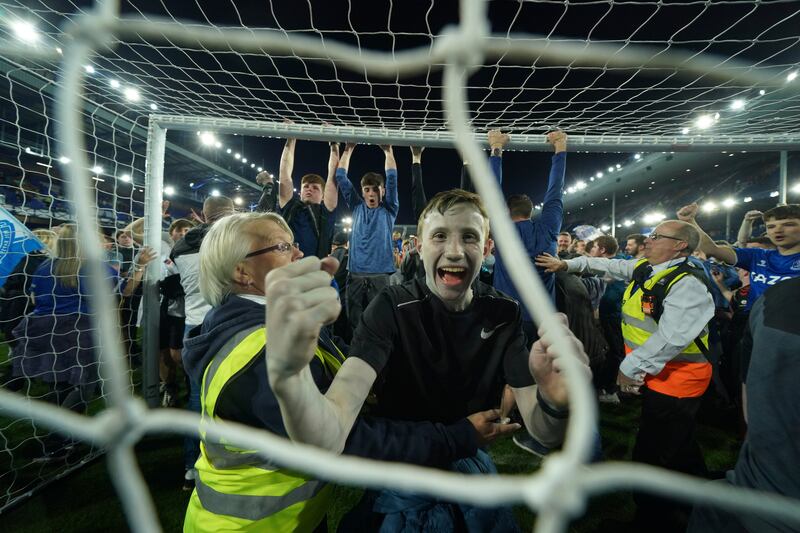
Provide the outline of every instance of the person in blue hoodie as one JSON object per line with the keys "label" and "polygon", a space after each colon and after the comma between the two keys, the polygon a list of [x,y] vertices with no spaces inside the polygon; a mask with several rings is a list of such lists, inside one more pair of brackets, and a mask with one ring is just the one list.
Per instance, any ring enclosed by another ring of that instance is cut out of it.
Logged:
{"label": "person in blue hoodie", "polygon": [[[286,437],[287,431],[276,397],[270,385],[266,361],[270,335],[265,329],[265,276],[270,272],[291,264],[303,257],[286,222],[276,213],[256,213],[232,214],[216,222],[205,235],[199,252],[200,290],[204,298],[212,307],[201,324],[190,331],[184,343],[183,363],[192,380],[202,384],[202,417],[246,424]],[[201,454],[196,464],[198,474],[184,524],[184,531],[323,531],[332,488],[319,480],[282,469],[255,453],[203,437],[201,444]],[[362,416],[357,418],[343,449],[344,453],[371,458],[443,467],[460,458],[475,455],[478,447],[519,427],[514,424],[494,424],[500,413],[489,409],[446,424],[421,421],[409,422]],[[323,328],[315,342],[315,356],[309,366],[313,381],[322,393],[326,392],[344,359],[342,347]],[[323,262],[328,282],[337,265],[335,258],[325,258]]]}
{"label": "person in blue hoodie", "polygon": [[[511,217],[533,265],[536,256],[545,252],[555,255],[557,237],[560,231],[563,218],[563,192],[566,161],[567,135],[559,130],[547,134],[547,140],[554,148],[547,188],[540,213],[536,220],[532,219],[534,205],[526,195],[511,195],[507,200]],[[495,253],[494,288],[519,301],[519,292],[512,282],[503,258],[502,248],[498,246]],[[493,129],[488,135],[491,152],[490,162],[498,182],[502,186],[502,151],[510,139],[509,135]],[[522,305],[523,329],[528,337],[531,345],[536,338],[536,329],[529,310]],[[551,298],[555,303],[555,275],[544,271],[537,267],[537,271]]]}
{"label": "person in blue hoodie", "polygon": [[358,195],[347,173],[349,160],[355,145],[348,143],[341,158],[335,176],[337,185],[353,214],[352,231],[350,238],[350,244],[346,303],[348,318],[352,331],[358,326],[363,311],[374,297],[385,287],[389,285],[389,276],[395,272],[392,232],[399,208],[397,184],[397,167],[391,146],[380,146],[385,155],[385,176],[375,172],[368,172],[360,179],[362,197]]}

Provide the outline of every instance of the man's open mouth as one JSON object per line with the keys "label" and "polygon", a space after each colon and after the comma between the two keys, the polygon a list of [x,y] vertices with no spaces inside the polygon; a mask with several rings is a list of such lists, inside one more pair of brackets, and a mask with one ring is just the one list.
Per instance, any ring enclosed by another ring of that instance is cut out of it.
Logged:
{"label": "man's open mouth", "polygon": [[454,286],[462,283],[466,277],[468,271],[463,267],[442,267],[437,269],[437,274],[444,284],[448,286]]}

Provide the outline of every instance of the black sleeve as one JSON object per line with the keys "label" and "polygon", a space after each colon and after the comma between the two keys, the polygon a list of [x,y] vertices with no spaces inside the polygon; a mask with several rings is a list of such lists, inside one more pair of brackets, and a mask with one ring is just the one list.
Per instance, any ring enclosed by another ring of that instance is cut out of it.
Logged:
{"label": "black sleeve", "polygon": [[403,462],[421,465],[444,467],[458,459],[470,457],[477,453],[477,433],[471,423],[465,418],[453,424],[447,425],[429,422],[394,421],[375,417],[361,416],[357,420],[347,440],[343,453],[372,459]]}
{"label": "black sleeve", "polygon": [[354,333],[350,346],[349,357],[358,357],[366,362],[379,374],[387,364],[397,337],[397,322],[394,312],[395,306],[390,293],[391,288],[387,288],[377,295],[362,313],[360,321]]}
{"label": "black sleeve", "polygon": [[278,212],[278,188],[276,183],[268,183],[264,185],[261,197],[255,211],[262,212]]}
{"label": "black sleeve", "polygon": [[531,374],[529,364],[529,351],[527,348],[527,340],[522,328],[521,315],[517,310],[517,316],[511,333],[511,337],[507,345],[504,355],[503,365],[505,382],[512,387],[517,388],[527,387],[535,384],[535,380]]}
{"label": "black sleeve", "polygon": [[417,221],[424,208],[427,204],[427,201],[422,178],[422,173],[421,164],[417,163],[412,163],[412,184],[411,188],[412,206],[414,214],[414,220]]}
{"label": "black sleeve", "polygon": [[468,171],[468,165],[464,164],[463,163],[461,171],[461,179],[460,188],[466,191],[475,193],[475,189]]}

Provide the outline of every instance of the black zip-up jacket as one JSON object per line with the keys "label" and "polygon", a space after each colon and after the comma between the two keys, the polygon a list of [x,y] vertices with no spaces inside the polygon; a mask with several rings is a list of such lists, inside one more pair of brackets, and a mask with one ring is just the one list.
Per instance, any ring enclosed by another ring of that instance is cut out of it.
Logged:
{"label": "black zip-up jacket", "polygon": [[[350,433],[343,453],[375,459],[410,463],[430,466],[445,467],[457,459],[474,456],[477,451],[477,434],[471,423],[465,418],[448,425],[439,423],[398,421],[360,415]],[[233,295],[208,313],[202,325],[193,329],[184,343],[183,356],[184,367],[194,382],[201,382],[204,371],[222,346],[236,333],[264,322],[264,305]],[[262,428],[279,435],[287,436],[276,397],[269,386],[266,363],[266,355],[263,351],[249,367],[234,378],[222,392],[217,402],[216,413],[220,418]],[[332,381],[317,358],[313,358],[310,366],[314,379],[321,391],[325,392]],[[319,339],[320,345],[332,354],[337,354],[324,328]]]}

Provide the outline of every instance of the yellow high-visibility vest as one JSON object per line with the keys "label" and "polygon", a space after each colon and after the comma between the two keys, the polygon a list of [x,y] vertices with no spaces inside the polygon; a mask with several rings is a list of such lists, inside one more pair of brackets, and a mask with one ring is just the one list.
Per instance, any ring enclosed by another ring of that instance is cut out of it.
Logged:
{"label": "yellow high-visibility vest", "polygon": [[[309,476],[278,467],[252,450],[246,450],[206,438],[201,424],[201,453],[195,465],[198,473],[195,489],[191,496],[184,523],[184,533],[248,532],[311,532],[318,526],[329,508],[332,486]],[[256,357],[262,356],[266,340],[266,329],[262,326],[243,330],[227,342],[204,371],[201,399],[203,421],[215,419],[215,406],[221,393],[234,377],[247,368]],[[334,346],[341,360],[318,345],[315,355],[332,375],[337,372],[344,357]]]}
{"label": "yellow high-visibility vest", "polygon": [[[649,389],[667,395],[680,398],[702,396],[711,381],[712,368],[697,342],[690,342],[677,356],[667,363],[657,376],[646,375],[645,383]],[[647,341],[653,333],[658,332],[658,324],[654,318],[645,312],[642,301],[643,291],[633,280],[624,293],[622,307],[622,331],[625,343],[626,356]],[[661,280],[674,272],[681,265],[674,265],[655,274],[642,283],[645,289],[650,290]],[[707,323],[697,340],[708,347],[708,326]],[[666,288],[667,292],[677,281],[690,274],[682,272],[669,282]],[[648,259],[642,259],[636,264],[637,268],[646,263]]]}

